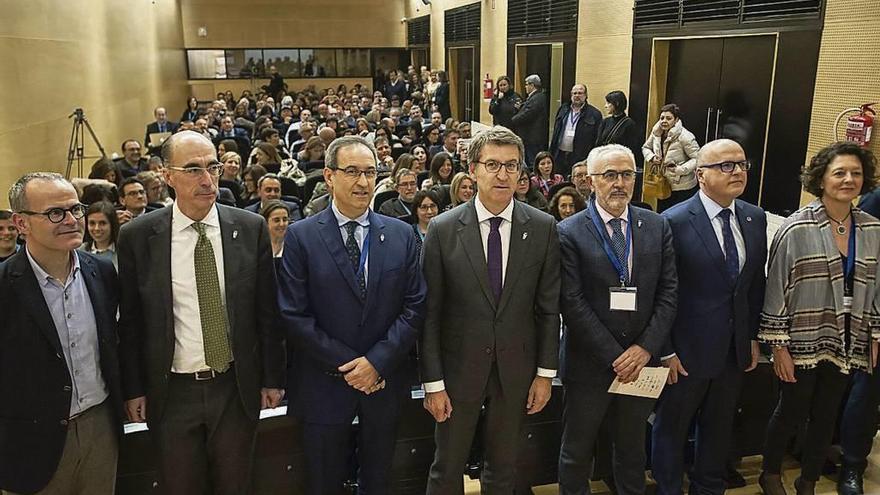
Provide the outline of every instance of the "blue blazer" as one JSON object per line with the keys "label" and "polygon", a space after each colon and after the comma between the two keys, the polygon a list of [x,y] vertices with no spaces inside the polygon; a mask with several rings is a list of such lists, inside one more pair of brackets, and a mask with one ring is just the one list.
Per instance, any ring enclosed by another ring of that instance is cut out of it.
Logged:
{"label": "blue blazer", "polygon": [[661,356],[676,353],[690,376],[700,378],[715,378],[723,370],[731,345],[735,347],[737,365],[744,370],[751,363],[750,340],[756,339],[763,301],[765,282],[765,266],[767,258],[766,215],[761,208],[739,200],[735,201],[736,217],[745,242],[746,261],[734,285],[725,272],[724,256],[709,218],[698,194],[662,213],[672,228],[678,275],[678,312],[672,328],[671,336]]}
{"label": "blue blazer", "polygon": [[[290,414],[300,416],[307,422],[323,424],[345,424],[351,422],[361,401],[385,401],[391,409],[409,384],[400,366],[414,345],[423,326],[425,314],[426,286],[421,272],[416,244],[411,227],[403,222],[369,212],[370,236],[367,275],[367,298],[362,299],[333,209],[329,208],[316,215],[290,225],[285,236],[283,257],[278,275],[279,304],[290,357],[288,392]],[[386,381],[386,389],[368,396],[348,385],[343,378],[336,376],[338,366],[364,355]]]}

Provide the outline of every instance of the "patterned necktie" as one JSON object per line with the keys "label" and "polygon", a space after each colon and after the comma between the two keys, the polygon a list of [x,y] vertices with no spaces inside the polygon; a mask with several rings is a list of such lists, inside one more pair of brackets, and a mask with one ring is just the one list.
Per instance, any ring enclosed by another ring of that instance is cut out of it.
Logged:
{"label": "patterned necktie", "polygon": [[499,217],[494,217],[489,219],[490,223],[490,231],[488,236],[487,251],[487,259],[488,273],[490,284],[496,303],[500,302],[502,290],[502,275],[503,271],[501,238],[499,228],[503,218]]}
{"label": "patterned necktie", "polygon": [[199,237],[195,247],[194,260],[195,274],[206,364],[212,369],[219,372],[225,372],[229,367],[232,357],[227,331],[227,318],[221,295],[217,268],[212,245],[205,233],[205,224],[197,222],[192,225],[198,233]]}
{"label": "patterned necktie", "polygon": [[722,235],[724,247],[726,270],[732,281],[735,281],[739,273],[739,260],[734,237],[732,231],[730,220],[732,214],[731,210],[725,208],[718,214],[721,218],[723,223],[722,230]]}
{"label": "patterned necktie", "polygon": [[350,221],[344,224],[348,236],[345,245],[352,267],[355,273],[360,291],[361,300],[366,298],[366,283],[364,271],[360,271],[360,265],[361,251],[355,236],[355,231],[359,224],[354,221]]}
{"label": "patterned necktie", "polygon": [[[612,228],[611,244],[616,257],[620,265],[628,271],[628,265],[626,253],[626,241],[622,229],[622,220],[619,218],[614,218],[609,221],[609,223]],[[624,281],[628,281],[628,274],[624,280]]]}

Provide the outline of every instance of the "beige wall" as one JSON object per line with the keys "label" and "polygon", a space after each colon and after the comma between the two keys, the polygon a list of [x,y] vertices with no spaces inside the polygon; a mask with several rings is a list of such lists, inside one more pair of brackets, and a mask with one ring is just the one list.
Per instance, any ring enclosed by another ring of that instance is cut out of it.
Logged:
{"label": "beige wall", "polygon": [[[401,21],[404,16],[404,0],[180,0],[183,23],[184,44],[188,48],[265,48],[269,47],[290,48],[348,47],[355,48],[384,47],[406,47],[406,24]],[[198,37],[198,27],[207,27],[207,37]]]}
{"label": "beige wall", "polygon": [[587,85],[590,103],[602,110],[604,103],[604,95],[613,90],[619,90],[629,93],[632,46],[633,0],[579,0],[579,21],[577,41],[576,80]]}
{"label": "beige wall", "polygon": [[[875,0],[828,0],[826,6],[825,21],[821,44],[812,112],[808,149],[805,164],[822,148],[834,141],[833,124],[838,114],[845,109],[880,100],[880,3]],[[880,124],[875,124],[871,150],[880,157]],[[801,205],[814,199],[812,195],[802,192]],[[845,117],[840,127],[841,138],[845,127]],[[859,20],[857,24],[852,23],[854,18]],[[880,104],[876,109],[880,114]]]}
{"label": "beige wall", "polygon": [[[31,0],[3,2],[0,24],[0,59],[4,68],[0,74],[0,111],[0,205],[7,206],[6,192],[13,181],[24,172],[36,170],[64,171],[72,123],[67,117],[75,107],[82,107],[108,154],[117,151],[122,141],[130,137],[143,138],[145,124],[152,120],[152,110],[157,104],[166,105],[175,120],[183,108],[187,95],[186,76],[178,5],[172,0]],[[97,155],[97,149],[87,139],[86,155]],[[86,175],[95,158],[83,161]]]}

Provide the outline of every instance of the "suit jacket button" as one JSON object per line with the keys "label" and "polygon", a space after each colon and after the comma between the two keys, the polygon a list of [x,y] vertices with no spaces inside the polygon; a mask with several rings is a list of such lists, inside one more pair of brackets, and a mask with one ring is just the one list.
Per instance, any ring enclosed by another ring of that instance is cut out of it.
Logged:
{"label": "suit jacket button", "polygon": [[61,420],[60,423],[62,426],[67,426],[68,424],[68,420],[64,419],[66,420]]}
{"label": "suit jacket button", "polygon": [[729,324],[732,325],[733,325],[734,321],[733,317],[732,319],[731,317],[728,321]]}

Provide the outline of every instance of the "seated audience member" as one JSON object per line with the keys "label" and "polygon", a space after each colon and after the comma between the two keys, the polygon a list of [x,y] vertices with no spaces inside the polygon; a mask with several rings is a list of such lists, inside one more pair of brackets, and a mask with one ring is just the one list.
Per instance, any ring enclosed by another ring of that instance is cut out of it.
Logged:
{"label": "seated audience member", "polygon": [[571,180],[579,194],[583,197],[585,201],[588,200],[592,192],[589,178],[590,178],[588,170],[587,161],[585,160],[575,163],[572,167],[571,176]]}
{"label": "seated audience member", "polygon": [[259,199],[259,193],[257,185],[261,177],[268,173],[265,168],[259,165],[250,165],[243,171],[243,180],[244,190],[241,196],[241,202],[240,206],[244,207]]}
{"label": "seated audience member", "polygon": [[586,205],[585,201],[581,195],[572,187],[565,187],[557,191],[550,201],[548,208],[548,212],[555,217],[557,221],[561,221],[585,209]]}
{"label": "seated audience member", "polygon": [[432,157],[430,168],[430,175],[421,185],[421,189],[430,188],[434,186],[446,185],[450,184],[453,176],[453,171],[452,156],[445,152],[439,152]]}
{"label": "seated audience member", "polygon": [[121,150],[124,156],[114,161],[119,172],[122,176],[122,178],[133,177],[139,172],[147,169],[147,160],[141,156],[141,146],[136,139],[128,139],[122,143]]}
{"label": "seated audience member", "polygon": [[129,221],[153,209],[148,207],[146,190],[142,182],[134,176],[124,180],[119,190],[119,201],[123,209],[117,212],[120,225],[123,225]]}
{"label": "seated audience member", "polygon": [[268,173],[259,178],[257,185],[258,195],[261,200],[246,207],[245,210],[259,214],[269,201],[274,200],[280,200],[287,206],[290,220],[301,220],[303,217],[299,204],[293,202],[281,200],[281,182],[278,176],[272,173]]}
{"label": "seated audience member", "polygon": [[323,139],[317,136],[312,136],[295,155],[296,163],[297,167],[303,172],[316,169],[322,169],[324,165],[324,154],[327,146]]}
{"label": "seated audience member", "polygon": [[251,143],[246,130],[240,127],[234,125],[232,117],[228,115],[222,118],[221,121],[220,131],[214,139],[215,145],[219,144],[221,141],[229,139],[235,141],[242,152],[251,148]]}
{"label": "seated audience member", "polygon": [[120,226],[114,205],[105,201],[99,201],[88,206],[85,219],[86,227],[84,234],[84,240],[81,249],[98,257],[111,261],[115,268],[118,268],[116,249],[116,243]]}
{"label": "seated audience member", "polygon": [[404,169],[408,169],[412,170],[415,159],[413,155],[406,153],[402,153],[392,167],[390,175],[378,182],[374,193],[373,200],[375,201],[376,196],[384,192],[396,190],[396,186],[395,179],[400,170]]}
{"label": "seated audience member", "polygon": [[316,184],[310,199],[304,210],[305,217],[310,217],[326,209],[330,205],[332,198],[329,193],[325,182],[321,181]]}
{"label": "seated audience member", "polygon": [[440,200],[438,196],[434,191],[422,189],[415,194],[413,201],[413,206],[415,210],[415,221],[412,226],[417,249],[420,256],[424,239],[427,233],[430,221],[440,213]]}
{"label": "seated audience member", "polygon": [[0,210],[0,264],[18,251],[18,231],[12,220],[12,212],[7,210]]}
{"label": "seated audience member", "polygon": [[198,107],[198,101],[195,96],[190,96],[187,100],[186,108],[181,115],[180,122],[187,121],[193,121],[197,120],[199,114]]}
{"label": "seated audience member", "polygon": [[275,147],[267,143],[259,143],[254,147],[250,163],[260,165],[270,173],[277,174],[281,168],[281,162],[282,160]]}
{"label": "seated audience member", "polygon": [[552,156],[549,152],[543,151],[536,155],[534,166],[534,174],[531,179],[533,186],[544,195],[545,199],[550,199],[550,189],[555,185],[565,181],[562,175],[553,173],[553,169],[554,165]]}
{"label": "seated audience member", "polygon": [[150,171],[142,171],[135,177],[142,182],[146,191],[147,197],[147,208],[156,209],[169,205],[174,202],[169,196],[166,184],[163,177],[159,173]]}
{"label": "seated audience member", "polygon": [[121,175],[116,164],[108,158],[102,157],[94,163],[88,176],[89,179],[103,179],[116,186],[120,185],[121,179]]}
{"label": "seated audience member", "polygon": [[270,237],[273,255],[277,265],[283,253],[283,247],[285,231],[290,223],[290,211],[287,203],[277,199],[272,199],[265,202],[259,212],[267,221]]}
{"label": "seated audience member", "polygon": [[411,146],[422,142],[422,127],[420,122],[409,122],[406,126],[406,132],[403,136],[400,141],[403,146]]}
{"label": "seated audience member", "polygon": [[[302,123],[298,130],[298,139],[294,140],[289,146],[291,154],[295,154],[302,149],[310,138],[315,136],[315,125],[311,122],[306,121]],[[289,138],[291,135],[290,131],[288,131]]]}
{"label": "seated audience member", "polygon": [[148,161],[146,169],[148,171],[159,173],[161,174],[165,168],[164,163],[161,156],[151,156]]}
{"label": "seated audience member", "polygon": [[417,185],[417,178],[415,172],[409,169],[400,169],[395,178],[396,189],[398,193],[398,197],[384,202],[379,208],[379,213],[388,216],[396,218],[409,217],[413,214],[413,208],[412,204],[415,194],[418,190]]}
{"label": "seated audience member", "polygon": [[283,160],[291,158],[291,154],[281,141],[279,132],[277,129],[270,127],[264,127],[260,134],[260,141],[270,144],[275,147],[279,155]]}
{"label": "seated audience member", "polygon": [[460,135],[459,131],[456,129],[448,129],[443,135],[442,144],[438,144],[430,147],[427,152],[430,158],[441,152],[444,152],[454,157],[457,153],[457,145]]}
{"label": "seated audience member", "polygon": [[533,184],[528,175],[528,171],[523,169],[520,173],[514,198],[542,211],[547,211],[548,203],[545,197]]}
{"label": "seated audience member", "polygon": [[447,210],[469,201],[473,198],[476,192],[475,182],[473,180],[467,173],[459,172],[453,178],[450,188],[450,204]]}
{"label": "seated audience member", "polygon": [[394,164],[394,160],[391,154],[391,147],[389,141],[383,138],[374,140],[374,145],[376,149],[379,162],[377,165],[377,169],[380,174],[391,170]]}
{"label": "seated audience member", "polygon": [[410,167],[413,170],[418,174],[428,169],[428,154],[424,145],[416,145],[410,148],[409,153],[414,157],[414,161]]}
{"label": "seated audience member", "polygon": [[422,140],[421,144],[426,147],[424,148],[427,150],[434,146],[440,145],[441,143],[440,137],[441,133],[440,128],[432,124],[427,125],[422,127]]}
{"label": "seated audience member", "polygon": [[238,145],[236,141],[232,139],[220,139],[217,145],[218,155],[221,156],[228,152],[234,152],[242,156]]}
{"label": "seated audience member", "polygon": [[195,125],[193,121],[188,120],[186,121],[182,121],[180,122],[178,127],[175,132],[181,132],[186,130],[190,130],[191,131],[195,129]]}
{"label": "seated audience member", "polygon": [[320,129],[317,134],[320,139],[324,142],[325,146],[329,146],[329,145],[337,136],[336,130],[326,125]]}
{"label": "seated audience member", "polygon": [[[102,181],[93,181],[90,183],[84,184],[81,189],[80,200],[83,204],[88,205],[100,201],[107,201],[113,204],[118,204],[118,190],[115,185]],[[75,182],[75,187],[78,187]]]}
{"label": "seated audience member", "polygon": [[242,196],[244,192],[244,186],[240,175],[241,169],[241,157],[235,152],[230,151],[220,155],[220,161],[223,165],[223,172],[219,179],[219,183],[220,187],[228,188],[232,193],[235,199],[235,204],[240,204]]}
{"label": "seated audience member", "polygon": [[152,146],[150,135],[154,134],[167,133],[174,133],[177,128],[176,124],[167,120],[167,116],[166,109],[162,107],[157,107],[154,111],[154,115],[155,121],[147,125],[144,140],[145,145],[149,148],[150,154],[158,154],[159,146]]}
{"label": "seated audience member", "polygon": [[209,125],[209,121],[207,117],[198,117],[194,122],[194,130],[199,133],[211,140],[213,140],[216,136],[218,132],[217,130]]}

